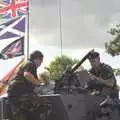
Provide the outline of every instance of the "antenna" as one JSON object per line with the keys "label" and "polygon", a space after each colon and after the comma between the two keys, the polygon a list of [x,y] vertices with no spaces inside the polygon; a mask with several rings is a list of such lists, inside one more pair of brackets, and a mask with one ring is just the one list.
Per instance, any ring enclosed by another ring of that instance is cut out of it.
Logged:
{"label": "antenna", "polygon": [[43,0],[41,0],[41,4],[43,8],[44,7],[45,1]]}
{"label": "antenna", "polygon": [[28,1],[27,16],[26,20],[27,26],[26,25],[27,29],[27,37],[26,35],[27,43],[27,60],[29,57],[29,11],[30,3],[29,2],[31,1]]}
{"label": "antenna", "polygon": [[62,58],[62,54],[63,44],[63,39],[62,34],[63,36],[62,31],[62,10],[61,6],[62,8],[61,4],[62,4],[61,0],[59,0],[59,26],[60,30],[59,28],[60,35],[60,39],[61,43],[60,42],[61,48],[61,56]]}

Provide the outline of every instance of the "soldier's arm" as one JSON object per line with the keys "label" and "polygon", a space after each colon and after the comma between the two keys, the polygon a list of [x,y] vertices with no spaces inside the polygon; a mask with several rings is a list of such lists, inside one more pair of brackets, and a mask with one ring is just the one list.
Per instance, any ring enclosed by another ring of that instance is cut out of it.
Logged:
{"label": "soldier's arm", "polygon": [[31,81],[34,85],[35,84],[39,85],[40,84],[40,80],[39,80],[36,78],[35,78],[33,74],[29,72],[24,72],[24,76],[27,80]]}
{"label": "soldier's arm", "polygon": [[100,78],[96,77],[97,81],[98,79],[100,83],[108,87],[113,87],[116,83],[116,81],[113,70],[110,66],[105,66],[104,70],[106,77],[105,75],[105,79]]}
{"label": "soldier's arm", "polygon": [[38,80],[37,74],[37,72],[35,76],[34,73],[35,75],[34,71],[35,73],[34,68],[35,66],[31,63],[30,62],[26,64],[24,68],[24,74],[23,74],[26,79],[27,80],[33,83],[34,84],[40,84],[40,80]]}
{"label": "soldier's arm", "polygon": [[97,79],[101,82],[100,83],[108,87],[113,87],[115,83],[116,82],[111,79],[104,80],[100,78]]}
{"label": "soldier's arm", "polygon": [[108,86],[109,87],[113,87],[116,83],[116,78],[115,78],[113,69],[109,66],[106,66],[105,71],[106,75],[106,79],[100,82],[103,82],[103,84]]}
{"label": "soldier's arm", "polygon": [[89,75],[91,79],[92,80],[96,80],[97,85],[98,84],[102,84],[109,87],[114,87],[112,86],[116,83],[111,79],[109,79],[105,80],[101,78],[94,76],[96,75],[90,74]]}

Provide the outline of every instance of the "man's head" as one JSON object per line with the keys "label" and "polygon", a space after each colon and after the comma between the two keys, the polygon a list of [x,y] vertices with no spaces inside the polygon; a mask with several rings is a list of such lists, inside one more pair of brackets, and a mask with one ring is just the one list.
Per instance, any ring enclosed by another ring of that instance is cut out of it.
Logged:
{"label": "man's head", "polygon": [[44,71],[43,73],[39,74],[39,79],[40,77],[41,82],[46,84],[50,79],[50,72],[48,71]]}
{"label": "man's head", "polygon": [[41,52],[37,50],[33,51],[30,55],[30,60],[31,60],[35,63],[37,68],[40,66],[43,60],[43,56],[44,57],[42,53],[43,52]]}
{"label": "man's head", "polygon": [[98,68],[100,64],[100,56],[98,52],[94,52],[90,53],[90,54],[88,58],[90,63],[93,69],[94,68]]}

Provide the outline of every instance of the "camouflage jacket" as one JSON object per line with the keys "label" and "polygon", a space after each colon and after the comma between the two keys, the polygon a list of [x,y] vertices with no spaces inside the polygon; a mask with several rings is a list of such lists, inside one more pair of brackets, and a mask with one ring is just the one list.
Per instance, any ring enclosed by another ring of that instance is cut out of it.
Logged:
{"label": "camouflage jacket", "polygon": [[114,85],[113,88],[108,88],[104,86],[102,89],[102,94],[105,95],[115,96],[113,97],[118,96],[118,93],[116,89],[116,79],[114,75],[113,69],[108,65],[103,63],[101,63],[100,68],[96,74],[96,71],[92,68],[90,71],[90,73],[96,76],[97,77],[102,78],[104,80],[109,80],[114,81]]}

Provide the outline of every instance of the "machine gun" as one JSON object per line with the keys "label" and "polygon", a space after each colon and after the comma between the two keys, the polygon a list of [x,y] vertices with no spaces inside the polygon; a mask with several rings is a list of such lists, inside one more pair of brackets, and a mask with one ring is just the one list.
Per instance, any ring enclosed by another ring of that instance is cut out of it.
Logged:
{"label": "machine gun", "polygon": [[[66,70],[64,74],[61,76],[60,80],[57,81],[55,88],[55,92],[58,93],[59,93],[60,90],[67,91],[68,94],[71,93],[71,90],[72,92],[74,88],[76,91],[76,88],[80,89],[81,92],[82,88],[80,88],[80,80],[79,80],[75,77],[77,77],[75,74],[75,72],[81,65],[89,56],[93,51],[94,53],[94,49],[90,50],[81,60],[80,62],[79,60],[79,63],[75,65],[72,69],[68,70]],[[87,76],[85,78],[87,79],[88,74],[89,73],[85,72],[85,76]]]}

